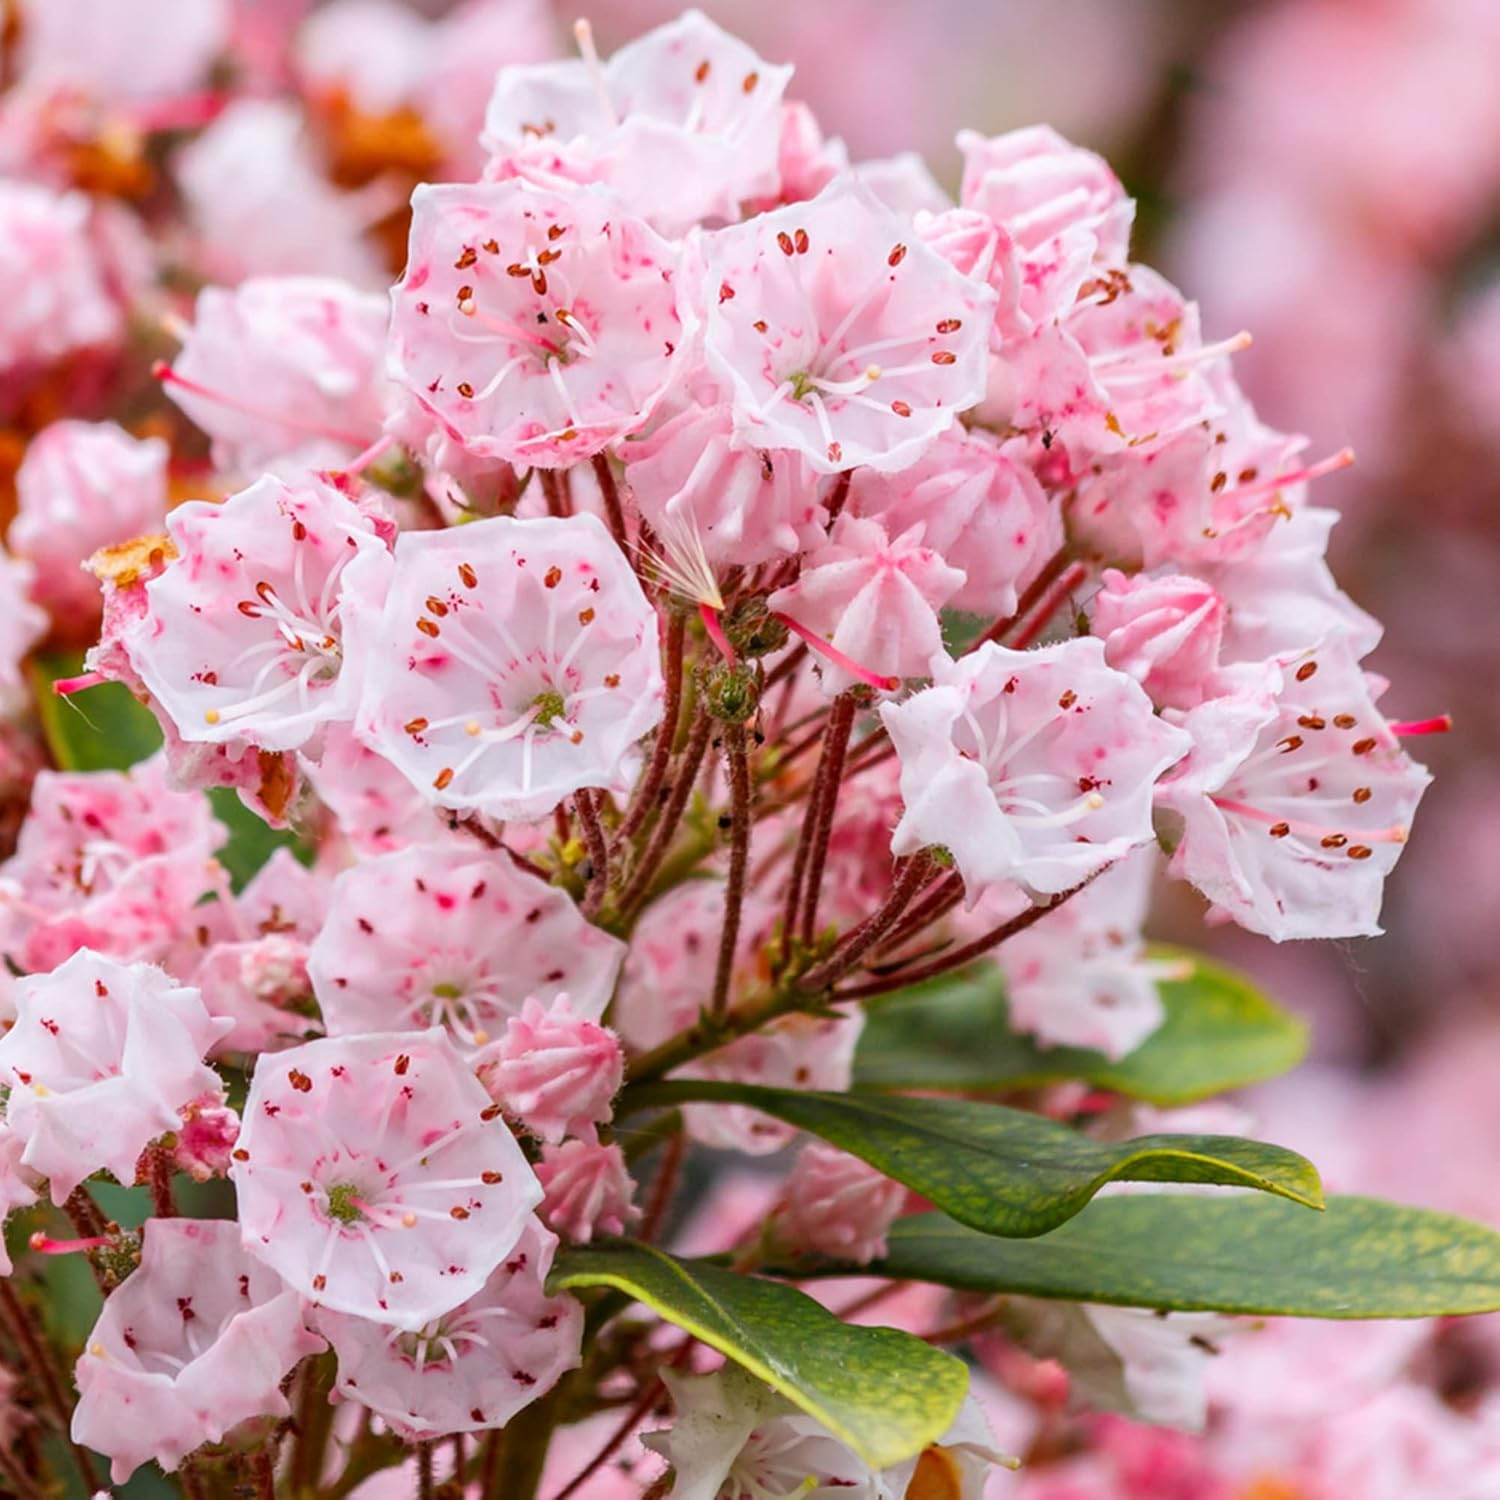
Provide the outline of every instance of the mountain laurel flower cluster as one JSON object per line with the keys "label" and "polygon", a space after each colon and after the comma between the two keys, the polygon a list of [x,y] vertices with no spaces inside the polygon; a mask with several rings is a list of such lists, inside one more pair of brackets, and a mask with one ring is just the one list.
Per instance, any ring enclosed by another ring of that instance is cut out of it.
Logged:
{"label": "mountain laurel flower cluster", "polygon": [[[992,138],[965,131],[957,202],[911,156],[854,164],[794,94],[794,76],[693,10],[602,59],[586,21],[563,60],[533,0],[476,0],[433,22],[389,4],[334,0],[294,39],[289,7],[20,0],[13,86],[1,100],[0,256],[18,293],[0,308],[0,398],[26,438],[0,575],[0,1208],[11,1214],[0,1309],[0,1490],[28,1499],[158,1466],[158,1491],[192,1496],[975,1500],[1062,1449],[1016,1415],[1074,1399],[1189,1425],[1204,1412],[1202,1358],[1241,1313],[1461,1314],[1500,1303],[1500,1257],[1479,1229],[1382,1204],[1329,1211],[1308,1161],[1238,1134],[1227,1105],[1155,1116],[1291,1065],[1298,1023],[1211,963],[1145,941],[1153,889],[1271,940],[1370,936],[1429,776],[1406,747],[1447,720],[1392,721],[1365,660],[1380,631],[1333,582],[1312,482],[1341,464],[1264,425],[1234,381],[1243,334],[1212,342],[1190,297],[1129,255],[1134,205],[1106,162],[1041,125]],[[1409,1232],[1431,1253],[1464,1234],[1468,1270],[1395,1307],[1359,1280]],[[1351,1284],[1307,1289],[1278,1256],[1314,1267],[1351,1264]],[[1180,1186],[1089,1201],[1111,1177]],[[1274,1476],[1242,1498],[1305,1493]]]}

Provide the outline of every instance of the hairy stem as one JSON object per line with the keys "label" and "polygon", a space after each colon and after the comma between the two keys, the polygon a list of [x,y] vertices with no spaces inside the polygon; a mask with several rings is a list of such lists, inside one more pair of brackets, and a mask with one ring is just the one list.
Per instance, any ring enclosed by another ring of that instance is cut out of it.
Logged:
{"label": "hairy stem", "polygon": [[821,765],[821,795],[815,810],[810,807],[808,817],[813,829],[807,866],[800,931],[803,941],[810,944],[814,935],[822,882],[855,711],[855,698],[852,691],[843,693],[836,699],[828,722]]}
{"label": "hairy stem", "polygon": [[597,915],[602,906],[607,889],[609,860],[608,845],[599,810],[599,794],[586,788],[578,791],[575,797],[578,820],[590,865],[589,878],[582,906],[583,915],[591,919]]}
{"label": "hairy stem", "polygon": [[725,910],[710,1009],[713,1015],[721,1016],[727,1007],[741,924],[749,859],[751,829],[750,776],[744,724],[726,724],[723,731],[731,792],[731,829],[730,860],[725,898]]}
{"label": "hairy stem", "polygon": [[930,859],[924,850],[908,860],[887,897],[880,907],[847,934],[830,957],[803,974],[798,982],[800,988],[810,991],[827,990],[838,979],[856,967],[894,925],[931,875],[932,867]]}
{"label": "hairy stem", "polygon": [[627,530],[620,496],[614,473],[607,456],[601,453],[593,456],[592,466],[599,485],[609,527],[616,544],[623,550],[627,550]]}
{"label": "hairy stem", "polygon": [[687,617],[674,609],[668,617],[665,645],[665,696],[662,720],[657,729],[650,762],[615,835],[615,848],[619,848],[640,829],[655,806],[673,752],[682,700],[684,647]]}

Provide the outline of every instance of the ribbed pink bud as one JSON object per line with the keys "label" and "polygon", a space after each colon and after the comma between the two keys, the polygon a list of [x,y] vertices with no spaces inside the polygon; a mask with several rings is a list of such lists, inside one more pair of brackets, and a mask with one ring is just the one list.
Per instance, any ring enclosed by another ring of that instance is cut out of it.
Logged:
{"label": "ribbed pink bud", "polygon": [[1107,664],[1139,681],[1157,705],[1189,710],[1209,696],[1216,671],[1225,618],[1224,600],[1207,584],[1188,576],[1131,577],[1111,568],[1103,573],[1103,587],[1094,599],[1094,632],[1104,639]]}
{"label": "ribbed pink bud", "polygon": [[227,1175],[240,1124],[239,1116],[227,1104],[221,1093],[209,1092],[198,1097],[179,1111],[182,1124],[177,1132],[178,1142],[172,1153],[173,1165],[199,1182]]}
{"label": "ribbed pink bud", "polygon": [[818,1141],[805,1146],[788,1178],[779,1215],[780,1227],[795,1248],[814,1251],[842,1260],[866,1263],[884,1256],[886,1249],[886,1233],[905,1203],[905,1188],[854,1156]]}
{"label": "ribbed pink bud", "polygon": [[612,1118],[612,1101],[623,1080],[623,1054],[616,1034],[595,1022],[573,1016],[567,995],[560,996],[546,1009],[535,997],[526,998],[520,1015],[509,1018],[504,1035],[477,1071],[489,1094],[533,1135],[556,1146],[568,1134],[578,1135]]}
{"label": "ribbed pink bud", "polygon": [[554,1232],[577,1243],[589,1243],[596,1233],[621,1234],[641,1213],[631,1202],[637,1185],[627,1172],[619,1146],[575,1138],[556,1146],[546,1145],[534,1170],[545,1191],[539,1214]]}

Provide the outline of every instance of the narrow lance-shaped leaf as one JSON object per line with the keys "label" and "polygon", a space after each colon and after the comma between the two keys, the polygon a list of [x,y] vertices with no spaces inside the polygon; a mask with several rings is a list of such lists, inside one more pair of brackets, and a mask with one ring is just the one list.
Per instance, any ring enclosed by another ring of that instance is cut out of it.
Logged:
{"label": "narrow lance-shaped leaf", "polygon": [[694,1079],[649,1085],[625,1097],[630,1107],[698,1102],[748,1105],[833,1143],[924,1195],[953,1218],[987,1234],[1026,1237],[1044,1234],[1080,1211],[1105,1183],[1114,1180],[1219,1184],[1255,1188],[1316,1209],[1323,1204],[1318,1172],[1306,1159],[1283,1147],[1226,1136],[1154,1135],[1113,1142],[1095,1141],[1064,1125],[1027,1112],[984,1103],[894,1096],[785,1091],[734,1083]]}
{"label": "narrow lance-shaped leaf", "polygon": [[1076,1079],[1163,1107],[1181,1105],[1279,1075],[1297,1065],[1307,1049],[1306,1025],[1271,1002],[1240,975],[1182,949],[1154,949],[1153,957],[1191,966],[1187,977],[1158,984],[1165,1016],[1159,1029],[1125,1058],[1113,1059],[1091,1049],[1043,1046],[1011,1030],[1003,975],[995,964],[985,964],[896,993],[871,1005],[855,1059],[856,1088],[976,1093],[1020,1088]]}
{"label": "narrow lance-shaped leaf", "polygon": [[978,1291],[1185,1311],[1340,1319],[1455,1316],[1500,1310],[1500,1233],[1458,1217],[1370,1198],[1334,1196],[1323,1214],[1307,1214],[1293,1204],[1258,1195],[1133,1195],[1100,1199],[1077,1217],[1041,1239],[1018,1241],[985,1236],[935,1213],[902,1220],[888,1235],[888,1255],[880,1265],[843,1274],[878,1274]]}
{"label": "narrow lance-shaped leaf", "polygon": [[955,1419],[968,1387],[967,1371],[961,1361],[897,1330],[846,1325],[814,1300],[790,1287],[702,1262],[680,1260],[650,1246],[623,1242],[569,1250],[558,1258],[547,1286],[552,1292],[602,1286],[621,1290],[755,1374],[821,1423],[874,1467],[886,1467],[913,1457],[942,1435]]}

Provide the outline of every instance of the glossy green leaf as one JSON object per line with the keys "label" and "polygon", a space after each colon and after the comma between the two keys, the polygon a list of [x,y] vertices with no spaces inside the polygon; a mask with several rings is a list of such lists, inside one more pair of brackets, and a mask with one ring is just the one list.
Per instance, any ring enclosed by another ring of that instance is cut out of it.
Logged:
{"label": "glossy green leaf", "polygon": [[[65,771],[124,770],[155,753],[163,738],[153,714],[120,683],[106,683],[62,699],[52,691],[52,682],[83,671],[82,654],[66,653],[36,658],[32,665],[33,687],[47,745],[56,766]],[[217,852],[235,890],[241,889],[278,847],[289,847],[306,861],[312,854],[290,831],[273,829],[244,805],[231,788],[212,788],[208,793],[216,815],[229,831],[228,842]]]}
{"label": "glossy green leaf", "polygon": [[618,1243],[572,1249],[559,1256],[548,1283],[550,1292],[605,1286],[622,1291],[741,1365],[806,1411],[876,1468],[910,1459],[946,1431],[956,1416],[967,1389],[967,1372],[961,1361],[895,1329],[848,1326],[814,1300],[791,1287],[703,1262],[680,1260],[648,1245]]}
{"label": "glossy green leaf", "polygon": [[886,1261],[868,1272],[980,1291],[1177,1310],[1346,1319],[1462,1315],[1500,1310],[1500,1233],[1461,1218],[1370,1198],[1333,1196],[1319,1215],[1264,1195],[1137,1195],[1102,1198],[1069,1222],[1041,1239],[1018,1241],[985,1236],[934,1213],[903,1220],[891,1231]]}
{"label": "glossy green leaf", "polygon": [[1153,956],[1192,964],[1190,977],[1160,984],[1165,1017],[1159,1029],[1130,1055],[1115,1061],[1093,1050],[1067,1047],[1046,1048],[1010,1029],[1002,976],[995,964],[986,964],[897,993],[871,1006],[855,1059],[855,1084],[857,1088],[979,1093],[1013,1089],[1075,1079],[1161,1106],[1181,1105],[1279,1075],[1300,1063],[1307,1046],[1306,1025],[1261,995],[1248,981],[1228,969],[1181,950],[1159,949]]}
{"label": "glossy green leaf", "polygon": [[924,1195],[951,1217],[987,1234],[1026,1237],[1044,1234],[1079,1212],[1105,1183],[1114,1180],[1224,1184],[1259,1189],[1316,1209],[1323,1203],[1318,1173],[1309,1161],[1282,1147],[1228,1136],[1154,1135],[1113,1142],[1096,1141],[1064,1125],[1027,1112],[974,1101],[776,1090],[734,1083],[693,1079],[646,1086],[629,1102],[674,1105],[695,1101],[748,1105],[833,1143]]}

